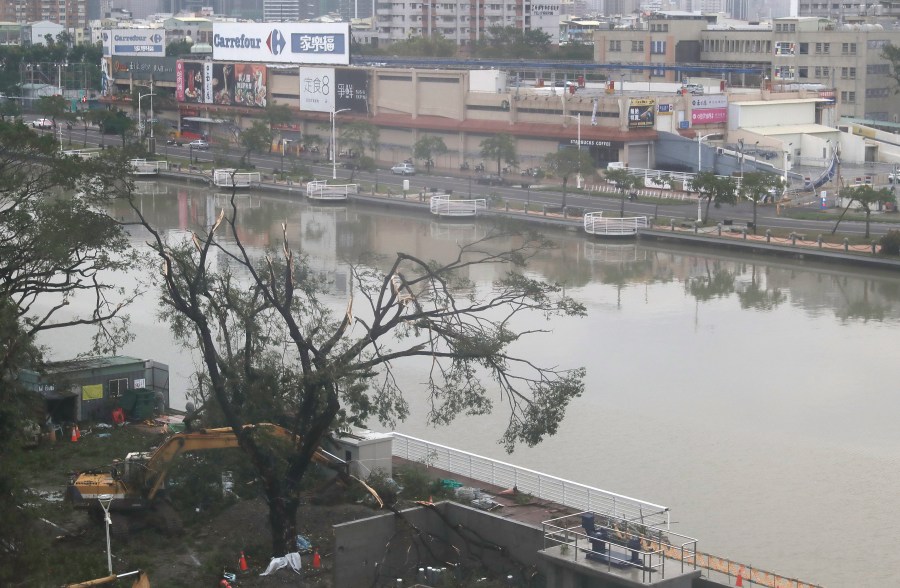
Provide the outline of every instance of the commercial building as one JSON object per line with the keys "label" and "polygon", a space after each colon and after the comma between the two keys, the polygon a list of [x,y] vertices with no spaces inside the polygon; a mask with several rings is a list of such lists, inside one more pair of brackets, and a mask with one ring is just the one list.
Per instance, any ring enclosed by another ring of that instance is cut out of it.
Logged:
{"label": "commercial building", "polygon": [[776,18],[771,25],[730,22],[720,25],[716,16],[661,11],[650,16],[633,30],[600,30],[594,33],[596,61],[624,64],[620,74],[627,80],[661,80],[676,81],[675,65],[694,65],[699,75],[720,76],[728,86],[770,89],[774,86],[815,85],[821,89],[834,92],[840,116],[868,120],[896,122],[900,116],[900,101],[895,100],[892,90],[896,85],[890,76],[890,62],[880,55],[886,43],[900,45],[900,30],[888,30],[877,24],[838,24],[834,21],[805,17]]}

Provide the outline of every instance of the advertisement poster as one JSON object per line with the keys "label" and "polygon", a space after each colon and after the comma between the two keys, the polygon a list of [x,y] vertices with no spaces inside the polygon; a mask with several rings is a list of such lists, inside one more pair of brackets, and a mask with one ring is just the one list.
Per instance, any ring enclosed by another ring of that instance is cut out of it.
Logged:
{"label": "advertisement poster", "polygon": [[213,103],[213,62],[204,62],[203,65],[204,90],[203,95],[202,102],[209,104]]}
{"label": "advertisement poster", "polygon": [[693,96],[691,99],[691,125],[722,123],[727,120],[727,114],[728,102],[725,95],[711,95],[707,96]]}
{"label": "advertisement poster", "polygon": [[250,62],[293,64],[349,65],[350,31],[348,23],[255,23],[213,22],[213,57],[215,61]]}
{"label": "advertisement poster", "polygon": [[213,103],[221,105],[232,105],[235,86],[234,77],[234,64],[229,63],[225,64],[218,63],[213,65],[212,92],[213,90]]}
{"label": "advertisement poster", "polygon": [[183,62],[183,102],[187,102],[202,103],[205,95],[204,86],[203,63],[195,62]]}
{"label": "advertisement poster", "polygon": [[147,80],[152,78],[157,81],[177,82],[176,75],[176,58],[119,57],[112,57],[113,74],[116,79],[126,79]]}
{"label": "advertisement poster", "polygon": [[300,108],[305,111],[328,112],[335,110],[335,68],[299,68],[300,82]]}
{"label": "advertisement poster", "polygon": [[651,98],[644,98],[642,99],[632,99],[629,101],[628,118],[628,124],[629,128],[653,128],[655,119],[654,107],[655,109],[655,100]]}
{"label": "advertisement poster", "polygon": [[234,104],[238,106],[258,107],[265,108],[267,104],[267,73],[266,66],[257,64],[236,64],[234,76]]}
{"label": "advertisement poster", "polygon": [[348,109],[355,113],[368,114],[368,109],[369,76],[367,71],[358,69],[337,69],[335,73],[336,85],[335,110]]}

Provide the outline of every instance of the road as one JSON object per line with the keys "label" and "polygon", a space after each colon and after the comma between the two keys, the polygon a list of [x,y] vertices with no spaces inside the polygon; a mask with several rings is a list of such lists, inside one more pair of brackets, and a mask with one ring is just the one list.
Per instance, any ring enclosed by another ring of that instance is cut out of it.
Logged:
{"label": "road", "polygon": [[[441,171],[413,176],[400,176],[392,174],[387,168],[373,173],[357,171],[353,176],[354,180],[369,183],[377,182],[380,190],[389,189],[398,193],[403,191],[403,180],[408,179],[410,193],[437,191],[451,191],[459,197],[484,198],[495,197],[512,202],[527,203],[532,210],[540,210],[543,206],[558,207],[562,204],[562,189],[558,184],[523,188],[519,186],[487,186],[475,182],[476,173],[470,171],[447,174]],[[757,207],[757,225],[795,231],[813,239],[818,234],[830,234],[835,221],[794,219],[779,216],[771,204]],[[698,211],[696,200],[661,203],[625,200],[625,216],[644,216],[696,220]],[[295,164],[306,165],[317,178],[332,178],[332,164],[304,158],[282,157],[278,154],[253,154],[249,161],[262,173],[271,174],[283,168],[288,170]],[[215,149],[202,151],[184,146],[166,145],[165,140],[157,139],[156,154],[165,158],[176,157],[186,160],[192,155],[196,162],[212,162],[215,157],[225,157],[237,163],[242,153],[235,149],[225,152]],[[89,128],[86,133],[82,126],[77,125],[70,130],[62,129],[63,148],[96,147],[102,144],[109,146],[121,146],[121,137],[113,135],[100,136],[96,128]],[[611,196],[589,195],[569,192],[566,199],[567,206],[593,211],[603,211],[618,215],[621,205],[620,198]],[[741,204],[719,208],[711,207],[709,213],[711,222],[721,222],[729,218],[739,225],[753,220],[752,203]],[[876,214],[870,224],[870,234],[873,238],[900,227],[896,222],[880,222]],[[840,234],[860,236],[865,234],[865,222],[844,220],[839,227]],[[337,170],[338,178],[349,178],[351,171],[342,168],[339,160]],[[506,175],[509,182],[517,182],[523,178],[517,174]]]}

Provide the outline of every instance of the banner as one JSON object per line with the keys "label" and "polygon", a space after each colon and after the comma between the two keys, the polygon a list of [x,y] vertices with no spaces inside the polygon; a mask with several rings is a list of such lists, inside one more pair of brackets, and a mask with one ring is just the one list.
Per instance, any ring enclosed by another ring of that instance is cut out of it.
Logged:
{"label": "banner", "polygon": [[654,107],[655,109],[655,100],[651,98],[643,98],[641,99],[632,99],[629,101],[628,118],[628,124],[629,128],[653,128],[655,119]]}
{"label": "banner", "polygon": [[349,23],[253,23],[213,22],[213,57],[215,61],[254,62],[289,64],[310,64],[349,65],[350,35]]}
{"label": "banner", "polygon": [[176,64],[176,99],[179,103],[185,101],[185,83],[184,85],[185,78],[184,63],[182,60],[178,60]]}
{"label": "banner", "polygon": [[82,400],[97,400],[103,398],[103,384],[97,384],[95,385],[85,385],[81,387],[82,393]]}
{"label": "banner", "polygon": [[304,67],[299,69],[300,81],[300,110],[322,112],[330,112],[337,110],[335,106],[335,68],[310,68]]}
{"label": "banner", "polygon": [[223,105],[233,105],[233,94],[235,89],[234,74],[234,64],[226,63],[227,64],[218,63],[213,65],[212,89],[213,95],[213,103]]}
{"label": "banner", "polygon": [[336,87],[335,110],[348,109],[353,112],[364,114],[368,114],[369,73],[363,69],[342,69],[335,70]]}
{"label": "banner", "polygon": [[114,79],[123,79],[148,80],[152,78],[157,81],[177,82],[176,63],[176,58],[154,57],[117,57],[112,57],[112,67]]}
{"label": "banner", "polygon": [[265,108],[267,104],[267,70],[265,65],[255,64],[235,64],[234,83],[234,104],[238,106],[245,106]]}
{"label": "banner", "polygon": [[208,61],[203,63],[203,77],[204,81],[202,101],[207,104],[213,103],[213,63]]}

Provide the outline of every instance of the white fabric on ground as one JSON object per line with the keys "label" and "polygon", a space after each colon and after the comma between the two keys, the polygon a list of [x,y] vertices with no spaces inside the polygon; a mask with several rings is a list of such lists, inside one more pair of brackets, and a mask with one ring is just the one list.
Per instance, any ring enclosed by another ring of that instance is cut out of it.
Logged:
{"label": "white fabric on ground", "polygon": [[262,576],[268,575],[276,571],[286,567],[290,567],[294,571],[299,574],[301,567],[301,559],[299,553],[293,552],[295,553],[289,553],[282,557],[273,557],[265,571],[260,574]]}

